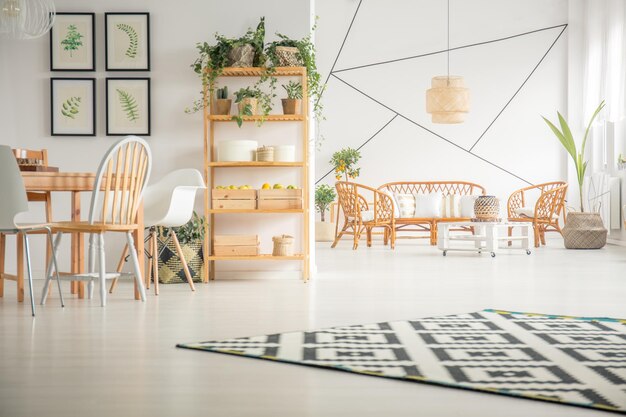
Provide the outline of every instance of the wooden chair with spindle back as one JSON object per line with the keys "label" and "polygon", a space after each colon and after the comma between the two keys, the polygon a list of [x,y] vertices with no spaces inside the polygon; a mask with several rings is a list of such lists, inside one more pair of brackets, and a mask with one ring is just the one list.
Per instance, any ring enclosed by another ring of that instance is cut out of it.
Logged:
{"label": "wooden chair with spindle back", "polygon": [[[4,262],[0,262],[0,275],[3,279],[0,279],[0,297],[4,296],[4,279],[16,281],[17,287],[17,298],[18,302],[24,302],[24,272],[25,252],[23,236],[19,233],[16,240],[17,264],[17,271],[15,275],[5,273],[4,269],[5,267]],[[34,160],[43,166],[48,166],[48,154],[46,149],[37,150],[25,149],[13,149],[13,153],[16,158]],[[45,223],[50,223],[52,220],[52,204],[50,192],[27,192],[27,202],[43,202],[45,213]],[[0,258],[4,259],[6,247],[6,234],[0,234]],[[51,247],[47,243],[46,248],[46,265],[50,262],[51,256]],[[30,234],[46,234],[45,230],[31,231]]]}
{"label": "wooden chair with spindle back", "polygon": [[[87,281],[89,285],[89,299],[93,296],[94,281],[98,281],[102,306],[106,306],[106,280],[118,278],[122,273],[106,273],[104,235],[108,232],[125,232],[130,254],[134,278],[142,300],[145,301],[145,290],[132,233],[138,229],[137,214],[142,200],[144,187],[148,181],[151,169],[151,153],[148,145],[143,139],[133,136],[129,136],[114,145],[105,155],[98,169],[92,195],[88,221],[78,222],[58,222],[50,224],[52,231],[57,233],[53,248],[55,254],[59,246],[63,233],[90,233],[88,273],[64,276],[65,279]],[[45,304],[50,280],[48,277],[44,287],[41,304]],[[98,269],[96,272],[96,248],[98,252]]]}

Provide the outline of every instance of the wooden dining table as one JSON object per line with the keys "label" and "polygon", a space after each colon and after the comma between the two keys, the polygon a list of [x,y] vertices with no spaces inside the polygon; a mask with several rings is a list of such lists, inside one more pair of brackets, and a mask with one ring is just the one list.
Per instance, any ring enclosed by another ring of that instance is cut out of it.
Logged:
{"label": "wooden dining table", "polygon": [[[21,172],[27,192],[48,192],[59,193],[63,192],[71,194],[71,221],[81,221],[81,192],[92,192],[96,179],[96,173],[74,172]],[[71,244],[71,265],[70,274],[85,273],[85,261],[84,251],[85,241],[82,233],[72,233]],[[138,227],[133,236],[137,253],[142,279],[145,273],[144,260],[144,235],[143,204],[140,204],[137,216]],[[84,281],[73,281],[71,285],[71,292],[80,298],[84,298],[85,294]],[[135,283],[135,299],[141,298]]]}

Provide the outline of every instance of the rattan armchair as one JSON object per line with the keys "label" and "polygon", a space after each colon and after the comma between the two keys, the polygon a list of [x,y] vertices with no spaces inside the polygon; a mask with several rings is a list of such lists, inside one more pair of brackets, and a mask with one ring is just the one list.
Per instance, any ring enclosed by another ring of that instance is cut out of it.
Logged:
{"label": "rattan armchair", "polygon": [[[551,231],[561,233],[561,228],[559,224],[559,220],[564,211],[565,198],[568,186],[566,182],[550,182],[522,188],[512,193],[508,200],[507,206],[508,220],[512,222],[532,222],[534,231],[535,247],[545,244],[545,233]],[[533,207],[527,207],[528,193],[539,193],[539,197]],[[509,228],[509,236],[511,236],[512,228]]]}
{"label": "rattan armchair", "polygon": [[[336,187],[339,205],[344,214],[344,224],[340,232],[338,226],[339,220],[336,224],[335,239],[331,247],[335,247],[344,234],[353,235],[353,249],[357,249],[361,235],[365,230],[367,238],[367,246],[372,247],[372,228],[381,227],[385,229],[385,244],[390,241],[392,250],[395,248],[395,233],[394,202],[390,196],[378,190],[364,185],[341,181],[336,183]],[[363,194],[367,194],[369,200],[374,202],[369,204]]]}

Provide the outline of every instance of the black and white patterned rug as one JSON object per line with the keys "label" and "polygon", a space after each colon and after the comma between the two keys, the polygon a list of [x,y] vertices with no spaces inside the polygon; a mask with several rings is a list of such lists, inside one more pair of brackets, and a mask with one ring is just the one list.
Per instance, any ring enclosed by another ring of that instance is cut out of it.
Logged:
{"label": "black and white patterned rug", "polygon": [[339,370],[356,373],[460,388],[626,413],[626,319],[573,317],[491,310],[480,312],[439,317],[330,328],[314,331],[296,332],[176,345],[180,347]]}

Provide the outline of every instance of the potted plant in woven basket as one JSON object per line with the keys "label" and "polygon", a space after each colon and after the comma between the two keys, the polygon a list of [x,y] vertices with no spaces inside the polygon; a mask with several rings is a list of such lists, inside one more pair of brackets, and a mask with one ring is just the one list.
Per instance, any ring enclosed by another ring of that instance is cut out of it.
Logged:
{"label": "potted plant in woven basket", "polygon": [[606,245],[607,232],[599,212],[585,212],[583,189],[585,174],[588,162],[585,158],[585,149],[589,133],[593,122],[605,105],[603,100],[593,114],[586,128],[580,150],[578,152],[570,127],[561,114],[557,112],[560,129],[543,116],[543,118],[557,138],[572,158],[576,169],[580,202],[580,211],[570,211],[567,215],[565,225],[562,231],[565,247],[569,249],[599,249]]}
{"label": "potted plant in woven basket", "polygon": [[257,114],[261,111],[261,117],[257,122],[259,125],[263,123],[265,118],[270,112],[272,108],[271,105],[272,95],[264,92],[256,86],[242,88],[235,92],[235,102],[238,108],[238,114],[233,116],[232,119],[236,121],[238,126],[241,127],[243,122],[243,116],[252,116]]}
{"label": "potted plant in woven basket", "polygon": [[288,115],[300,114],[301,112],[302,90],[302,86],[300,82],[290,81],[286,84],[281,85],[287,93],[287,98],[280,99],[282,100],[283,114]]}
{"label": "potted plant in woven basket", "polygon": [[333,222],[325,222],[325,215],[331,205],[336,197],[336,193],[333,187],[323,184],[316,187],[315,192],[315,205],[316,209],[320,214],[320,221],[315,223],[315,240],[319,242],[333,242],[335,235],[335,227]]}
{"label": "potted plant in woven basket", "polygon": [[[202,282],[204,273],[203,248],[204,241],[206,220],[194,212],[192,218],[189,222],[182,226],[174,228],[179,241],[193,281],[196,282]],[[172,239],[167,239],[169,232],[167,228],[158,227],[159,245],[159,255],[158,259],[159,277],[159,282],[166,284],[173,283],[187,283],[184,270],[176,248]]]}

